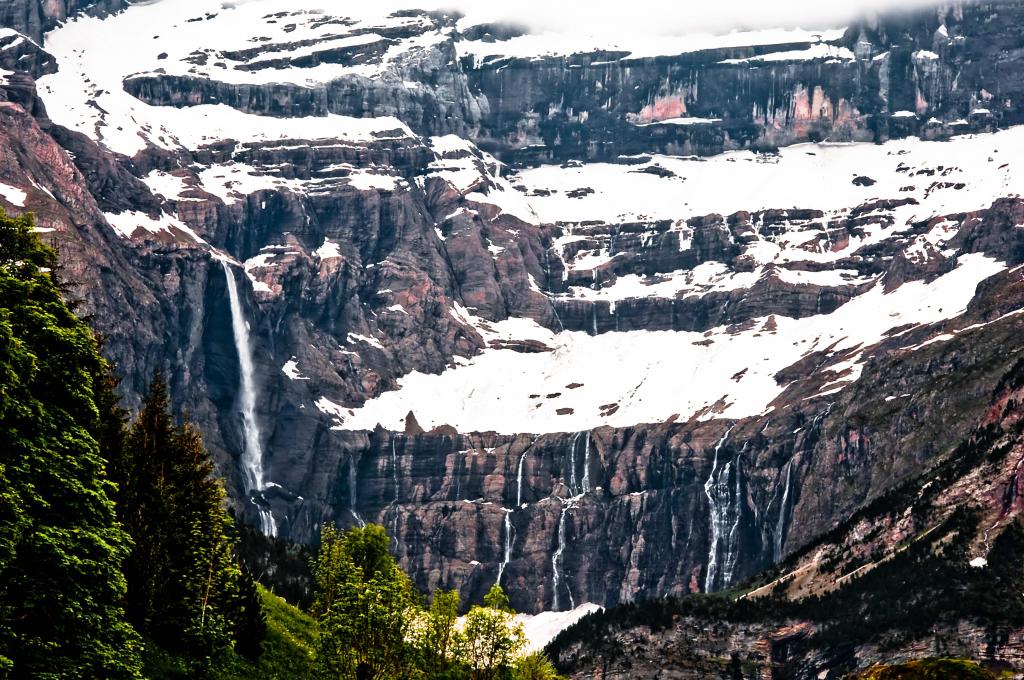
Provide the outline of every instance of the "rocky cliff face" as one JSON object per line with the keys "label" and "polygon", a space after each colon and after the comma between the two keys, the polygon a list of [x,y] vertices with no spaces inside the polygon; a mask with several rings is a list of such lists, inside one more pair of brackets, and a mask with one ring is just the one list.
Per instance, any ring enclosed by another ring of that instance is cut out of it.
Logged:
{"label": "rocky cliff face", "polygon": [[[517,33],[481,41],[474,30],[458,31],[457,16],[425,13],[422,24],[378,30],[381,42],[343,49],[327,45],[306,60],[347,65],[380,64],[385,69],[374,79],[355,72],[322,84],[234,83],[203,76],[157,73],[134,76],[126,81],[128,91],[151,104],[177,106],[223,103],[248,112],[281,117],[327,114],[398,116],[420,134],[465,134],[503,160],[519,163],[601,160],[644,153],[714,155],[730,149],[770,149],[806,141],[880,141],[914,135],[932,139],[1020,123],[1022,94],[1016,46],[1020,44],[1022,9],[1017,3],[961,3],[908,16],[885,17],[853,26],[843,32],[796,34],[762,42],[753,34],[750,45],[696,46],[681,54],[638,57],[627,51],[599,51],[561,56],[503,56],[506,43],[514,55]],[[233,68],[254,72],[307,63],[268,58],[265,47],[220,54],[239,63]],[[399,40],[422,37],[436,31],[448,34],[426,49],[386,61],[385,49]],[[271,46],[274,55],[304,46],[305,42]],[[430,87],[405,87],[410,81]]]}
{"label": "rocky cliff face", "polygon": [[0,7],[0,25],[14,30],[33,40],[38,45],[43,44],[43,34],[70,18],[83,14],[102,17],[122,10],[131,5],[131,0],[11,0]]}
{"label": "rocky cliff face", "polygon": [[939,656],[972,658],[1018,675],[1024,658],[1024,624],[1015,591],[1021,579],[1015,556],[1021,545],[1020,467],[1022,458],[1019,396],[1022,364],[1018,362],[1007,371],[987,397],[978,396],[985,408],[974,431],[936,465],[867,503],[848,521],[803,548],[770,573],[745,587],[737,601],[678,601],[619,610],[587,620],[558,638],[550,650],[576,678],[619,677],[628,673],[646,677],[668,672],[674,677],[693,678],[722,674],[746,678],[837,678],[880,662]]}
{"label": "rocky cliff face", "polygon": [[[0,35],[0,72],[0,207],[35,211],[124,376],[123,392],[132,406],[157,367],[169,375],[176,403],[199,421],[244,518],[294,540],[313,542],[324,523],[382,522],[395,538],[395,552],[421,588],[459,587],[470,601],[499,580],[520,610],[536,611],[727,588],[805,547],[900,481],[939,461],[978,423],[994,385],[1017,359],[1024,207],[1014,188],[1023,179],[1009,150],[1021,143],[1018,112],[1019,3],[968,4],[831,32],[651,57],[615,52],[522,58],[513,55],[520,33],[433,11],[344,16],[301,11],[266,0],[230,8],[216,3],[139,5],[104,21],[74,21],[47,36],[45,50]],[[129,66],[95,46],[116,39],[135,57]],[[885,145],[830,143],[908,138]],[[958,130],[981,134],[938,142]]]}

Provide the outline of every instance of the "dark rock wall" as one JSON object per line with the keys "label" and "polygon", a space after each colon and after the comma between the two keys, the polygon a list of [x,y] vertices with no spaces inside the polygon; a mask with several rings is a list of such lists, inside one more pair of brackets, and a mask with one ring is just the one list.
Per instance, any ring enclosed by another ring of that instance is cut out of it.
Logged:
{"label": "dark rock wall", "polygon": [[6,0],[0,7],[0,26],[12,28],[31,38],[41,46],[43,42],[43,34],[68,18],[78,14],[87,14],[93,16],[104,16],[124,9],[131,4],[131,0]]}

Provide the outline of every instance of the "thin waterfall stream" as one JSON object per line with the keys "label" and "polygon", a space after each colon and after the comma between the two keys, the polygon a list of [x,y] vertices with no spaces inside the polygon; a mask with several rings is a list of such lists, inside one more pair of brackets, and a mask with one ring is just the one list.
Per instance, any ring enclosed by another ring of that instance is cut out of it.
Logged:
{"label": "thin waterfall stream", "polygon": [[239,403],[241,412],[245,446],[240,460],[244,476],[245,491],[259,512],[262,532],[269,536],[277,536],[277,526],[270,508],[263,495],[266,486],[264,478],[263,455],[256,413],[256,396],[253,358],[249,334],[249,325],[245,318],[235,278],[227,261],[221,261],[225,274],[231,310],[233,335],[240,368]]}
{"label": "thin waterfall stream", "polygon": [[709,503],[710,527],[711,535],[704,590],[708,593],[714,589],[718,572],[718,556],[719,546],[728,521],[728,506],[730,498],[729,477],[731,462],[726,464],[719,472],[718,467],[719,454],[734,426],[730,426],[716,445],[714,449],[714,457],[710,474],[704,485],[704,491]]}

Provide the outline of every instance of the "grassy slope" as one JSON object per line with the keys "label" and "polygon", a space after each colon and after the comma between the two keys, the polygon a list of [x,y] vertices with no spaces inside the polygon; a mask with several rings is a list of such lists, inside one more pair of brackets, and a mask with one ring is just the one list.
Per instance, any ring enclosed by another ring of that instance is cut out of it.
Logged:
{"label": "grassy slope", "polygon": [[[255,664],[233,653],[213,676],[217,680],[277,680],[311,678],[316,637],[316,625],[312,618],[282,599],[260,587],[260,592],[267,617],[267,637],[264,642],[262,655]],[[152,680],[175,680],[191,677],[179,659],[158,650],[149,650],[145,656],[145,675]]]}

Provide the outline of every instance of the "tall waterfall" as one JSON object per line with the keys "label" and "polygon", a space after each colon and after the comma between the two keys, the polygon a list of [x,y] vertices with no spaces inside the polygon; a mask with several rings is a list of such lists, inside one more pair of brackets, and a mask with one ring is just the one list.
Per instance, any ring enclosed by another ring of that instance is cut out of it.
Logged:
{"label": "tall waterfall", "polygon": [[513,527],[511,521],[511,515],[514,510],[508,509],[504,509],[504,531],[505,537],[504,546],[503,559],[499,566],[496,584],[500,586],[504,571],[510,561],[513,539]]}
{"label": "tall waterfall", "polygon": [[591,441],[590,432],[584,433],[585,438],[584,466],[582,480],[582,494],[588,494],[591,492],[590,475],[590,445]]}
{"label": "tall waterfall", "polygon": [[517,487],[516,508],[522,508],[522,493],[523,471],[524,462],[529,449],[525,449],[523,452],[519,460],[517,472]]}
{"label": "tall waterfall", "polygon": [[357,503],[358,499],[357,486],[358,458],[353,454],[350,458],[348,467],[349,487],[349,511],[360,527],[365,527],[366,523],[357,512]]}
{"label": "tall waterfall", "polygon": [[[723,588],[732,583],[736,565],[739,557],[740,523],[742,516],[742,504],[743,500],[742,489],[742,469],[738,455],[732,464],[734,472],[735,487],[732,499],[734,503],[732,524],[725,542],[725,552],[723,560],[722,579]],[[728,475],[726,475],[726,484],[728,481]]]}
{"label": "tall waterfall", "polygon": [[395,437],[392,437],[391,443],[392,463],[392,469],[394,492],[393,504],[398,504],[400,496],[400,486],[398,464],[398,458],[396,448]]}
{"label": "tall waterfall", "polygon": [[708,593],[714,589],[718,572],[718,559],[719,545],[727,527],[730,501],[729,477],[731,462],[726,464],[721,471],[718,471],[718,460],[720,451],[726,442],[734,426],[730,426],[715,447],[714,456],[711,472],[704,485],[704,491],[709,501],[710,527],[711,532],[710,543],[704,590]]}
{"label": "tall waterfall", "polygon": [[791,477],[793,462],[791,459],[786,465],[786,474],[782,499],[774,539],[774,559],[776,562],[781,561],[784,543],[784,534],[786,526],[787,513],[791,484]]}
{"label": "tall waterfall", "polygon": [[[552,557],[552,566],[553,570],[552,581],[553,594],[552,611],[560,611],[560,604],[559,589],[563,582],[562,565],[562,559],[566,544],[566,535],[565,524],[567,513],[571,506],[571,502],[563,500],[562,510],[560,515],[557,534],[558,546]],[[571,590],[566,584],[566,591],[569,598],[570,609],[574,609],[575,606]]]}
{"label": "tall waterfall", "polygon": [[235,278],[227,262],[221,262],[225,274],[231,310],[233,335],[240,366],[240,389],[239,399],[241,410],[245,446],[241,459],[245,483],[245,491],[259,511],[262,531],[265,535],[277,536],[277,526],[269,507],[263,498],[262,493],[265,488],[262,451],[259,428],[256,415],[256,399],[253,358],[249,337],[249,326],[245,319]]}
{"label": "tall waterfall", "polygon": [[575,454],[578,441],[582,433],[577,433],[572,440],[569,452],[569,462],[568,466],[569,470],[569,485],[570,495],[574,496],[578,494],[576,473]]}

